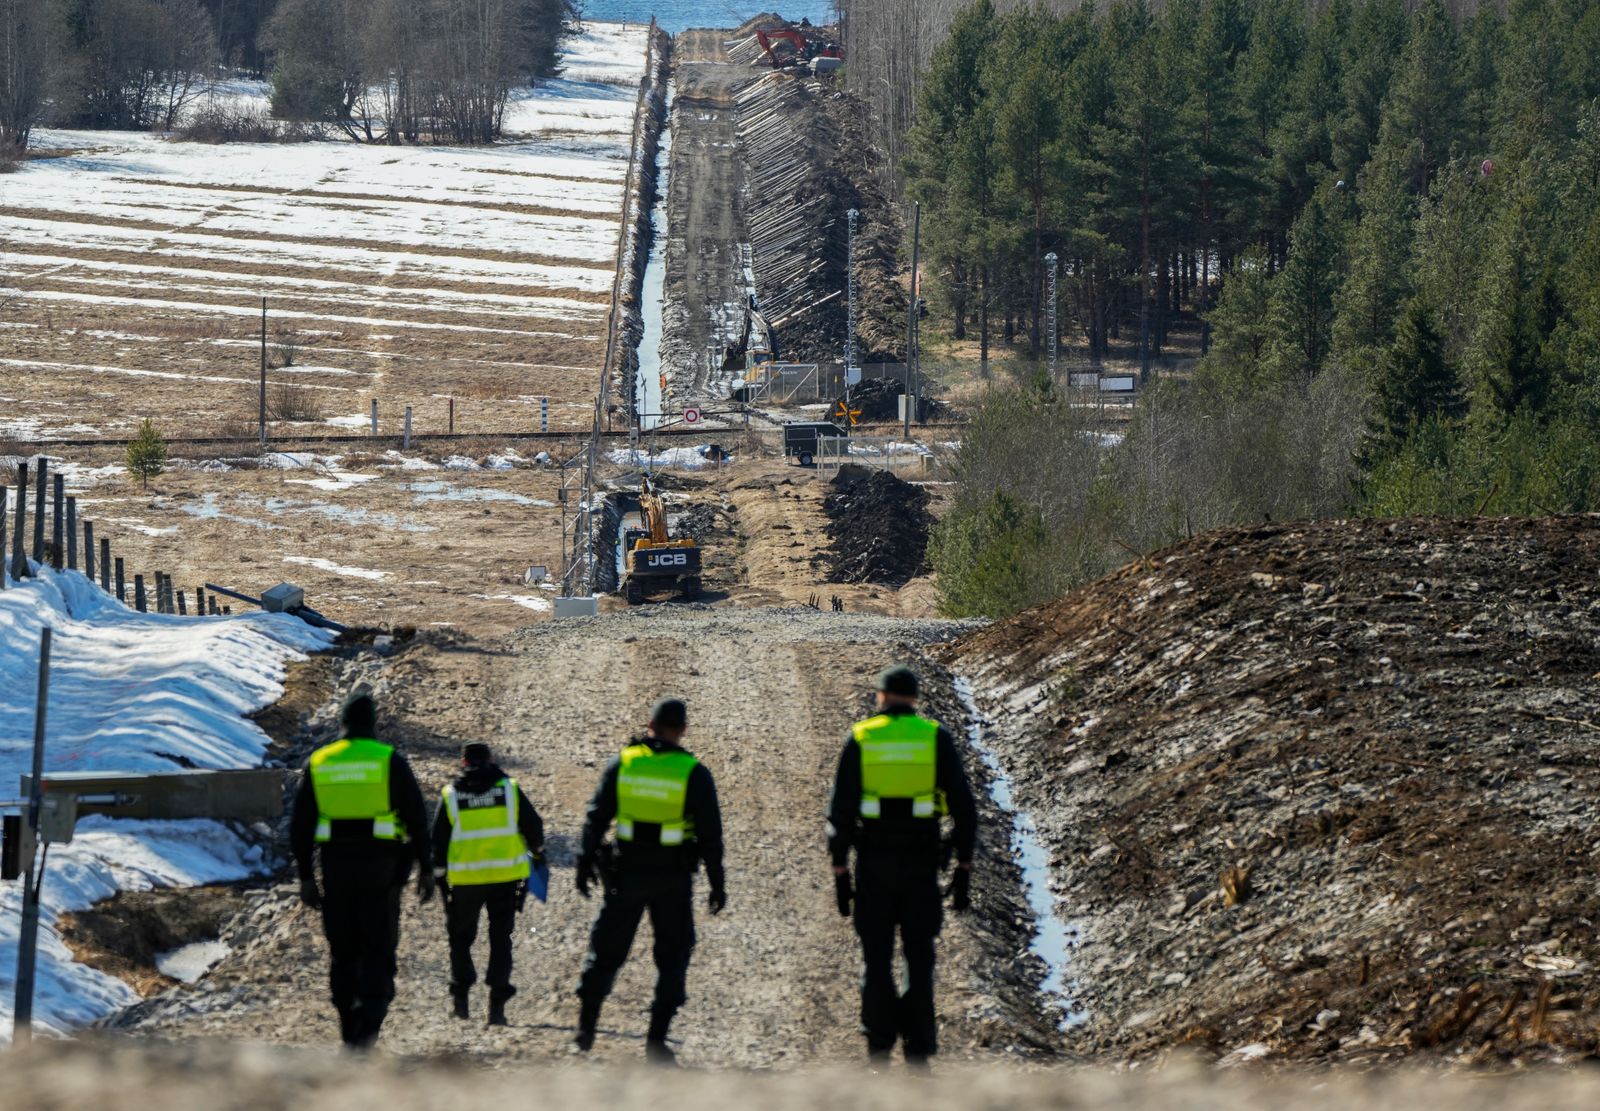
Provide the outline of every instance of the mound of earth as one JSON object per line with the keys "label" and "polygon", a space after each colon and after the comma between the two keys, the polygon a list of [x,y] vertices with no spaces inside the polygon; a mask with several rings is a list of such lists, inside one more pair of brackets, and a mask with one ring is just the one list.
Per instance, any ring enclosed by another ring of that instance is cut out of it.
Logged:
{"label": "mound of earth", "polygon": [[1052,853],[1053,880],[1065,916],[1081,924],[1076,991],[1087,1018],[1073,1041],[1083,1052],[1138,1057],[1181,1043],[1241,1059],[1376,1061],[1416,1054],[1491,1063],[1590,1054],[1596,1045],[1600,833],[1600,528],[1592,517],[1525,521],[1340,521],[1217,532],[1148,559],[1065,599],[975,632],[948,650],[946,663],[975,682],[993,722],[993,741]]}
{"label": "mound of earth", "polygon": [[926,551],[932,522],[927,492],[887,472],[846,465],[840,469],[823,504],[832,546],[814,561],[827,568],[826,581],[836,583],[874,583],[898,587],[927,570]]}
{"label": "mound of earth", "polygon": [[[865,379],[850,391],[849,404],[851,409],[860,410],[860,421],[869,423],[900,420],[899,397],[906,392],[905,384],[895,379]],[[922,397],[913,418],[920,421],[943,418],[948,411],[946,406],[935,398]]]}

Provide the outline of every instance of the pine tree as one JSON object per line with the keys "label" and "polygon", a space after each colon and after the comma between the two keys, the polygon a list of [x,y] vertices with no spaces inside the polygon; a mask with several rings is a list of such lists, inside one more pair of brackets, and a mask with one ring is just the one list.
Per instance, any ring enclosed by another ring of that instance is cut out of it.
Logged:
{"label": "pine tree", "polygon": [[1366,172],[1358,198],[1361,219],[1353,234],[1349,254],[1349,274],[1337,297],[1337,317],[1334,329],[1334,346],[1346,364],[1366,375],[1374,373],[1381,355],[1394,338],[1395,323],[1402,305],[1411,290],[1410,257],[1416,219],[1404,161],[1392,152],[1381,152]]}
{"label": "pine tree", "polygon": [[1264,250],[1255,246],[1243,253],[1226,275],[1217,305],[1208,315],[1208,323],[1213,332],[1213,346],[1202,367],[1235,392],[1244,392],[1261,382],[1270,333],[1269,314],[1272,283]]}
{"label": "pine tree", "polygon": [[1288,256],[1284,268],[1273,283],[1269,317],[1272,329],[1266,365],[1282,381],[1297,376],[1309,378],[1321,371],[1331,350],[1335,300],[1342,278],[1342,230],[1319,194],[1313,196],[1291,230]]}
{"label": "pine tree", "polygon": [[1353,186],[1370,158],[1378,139],[1384,99],[1388,94],[1395,64],[1404,50],[1408,32],[1408,23],[1403,0],[1365,0],[1356,7],[1343,46],[1340,77],[1343,108],[1331,125],[1334,167],[1338,176]]}
{"label": "pine tree", "polygon": [[1559,312],[1550,251],[1542,236],[1534,206],[1539,204],[1534,190],[1525,185],[1502,217],[1491,246],[1477,301],[1478,326],[1474,333],[1469,358],[1478,378],[1482,408],[1503,422],[1520,414],[1536,417],[1543,413],[1551,398],[1553,378],[1544,345],[1558,323]]}
{"label": "pine tree", "polygon": [[125,466],[130,475],[141,480],[144,488],[148,489],[148,480],[163,473],[167,457],[166,443],[152,420],[146,417],[141,424],[138,432],[126,449]]}
{"label": "pine tree", "polygon": [[1445,358],[1443,342],[1426,304],[1418,297],[1407,302],[1397,328],[1394,344],[1385,352],[1374,386],[1374,407],[1364,454],[1369,465],[1393,455],[1427,422],[1457,422],[1465,413],[1465,402],[1458,375]]}
{"label": "pine tree", "polygon": [[1461,80],[1462,55],[1456,25],[1439,0],[1427,0],[1414,16],[1413,30],[1383,108],[1380,144],[1403,154],[1412,191],[1419,195],[1425,192],[1436,172],[1465,133],[1462,113],[1464,92]]}

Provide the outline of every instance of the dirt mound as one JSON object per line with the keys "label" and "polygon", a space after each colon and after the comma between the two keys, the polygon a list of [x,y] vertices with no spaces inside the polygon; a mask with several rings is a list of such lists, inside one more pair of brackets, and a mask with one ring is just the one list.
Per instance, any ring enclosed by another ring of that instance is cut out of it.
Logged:
{"label": "dirt mound", "polygon": [[827,567],[826,581],[838,583],[876,583],[898,587],[927,570],[926,551],[932,520],[927,492],[885,471],[872,471],[849,465],[841,468],[822,506],[829,520],[830,549],[814,562]]}
{"label": "dirt mound", "polygon": [[1066,916],[1081,922],[1084,942],[1073,958],[1080,1004],[1089,1017],[1076,1042],[1084,1052],[1140,1056],[1179,1042],[1246,1057],[1375,1061],[1419,1053],[1497,1062],[1594,1048],[1600,892],[1593,880],[1600,769],[1600,528],[1592,518],[1534,521],[1331,522],[1218,532],[1134,565],[1098,585],[973,634],[948,651],[946,662],[978,683],[1007,766],[1053,853],[1053,879]]}
{"label": "dirt mound", "polygon": [[[900,419],[899,397],[906,392],[904,384],[894,379],[866,379],[850,391],[850,407],[861,411],[860,419],[865,422],[880,422]],[[940,419],[948,413],[947,406],[936,399],[925,397],[920,399],[914,419],[921,420]]]}

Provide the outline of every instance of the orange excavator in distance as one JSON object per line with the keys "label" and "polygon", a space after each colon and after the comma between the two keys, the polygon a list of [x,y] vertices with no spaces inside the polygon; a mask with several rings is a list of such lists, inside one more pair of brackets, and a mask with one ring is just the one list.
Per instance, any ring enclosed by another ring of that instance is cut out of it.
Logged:
{"label": "orange excavator in distance", "polygon": [[[780,69],[807,65],[817,58],[842,59],[842,52],[838,46],[827,42],[810,38],[801,30],[793,27],[767,30],[756,29],[755,37],[774,69]],[[786,43],[793,48],[793,56],[782,60],[773,49],[775,43]]]}

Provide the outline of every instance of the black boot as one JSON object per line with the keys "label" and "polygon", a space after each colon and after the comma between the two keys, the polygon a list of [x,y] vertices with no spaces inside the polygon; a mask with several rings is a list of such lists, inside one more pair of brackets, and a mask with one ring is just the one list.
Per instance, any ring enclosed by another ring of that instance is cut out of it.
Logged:
{"label": "black boot", "polygon": [[646,1041],[646,1056],[649,1063],[670,1067],[677,1065],[676,1055],[667,1044],[667,1036],[673,1016],[672,1013],[653,1012]]}
{"label": "black boot", "polygon": [[506,1004],[510,997],[515,993],[515,989],[510,987],[502,989],[491,989],[487,1025],[492,1026],[505,1026],[509,1025],[506,1015]]}
{"label": "black boot", "polygon": [[465,1020],[470,1018],[469,999],[469,990],[464,988],[460,989],[452,988],[451,992],[452,1002],[451,1014],[456,1019]]}
{"label": "black boot", "polygon": [[594,1045],[602,1002],[585,999],[581,1004],[578,1031],[574,1038],[574,1046],[579,1052],[588,1053]]}

